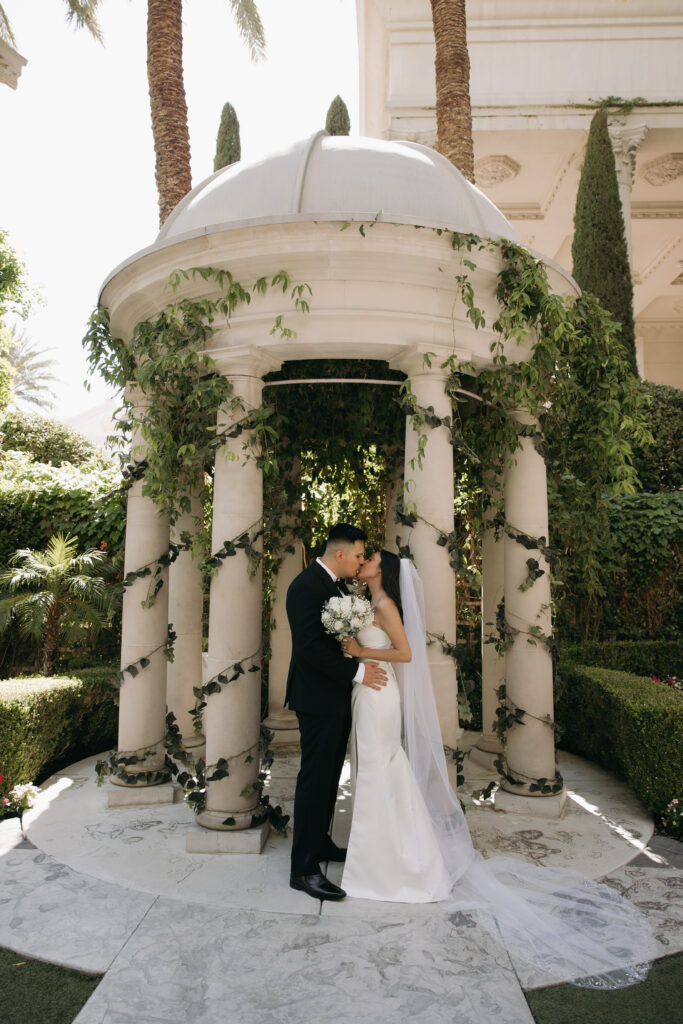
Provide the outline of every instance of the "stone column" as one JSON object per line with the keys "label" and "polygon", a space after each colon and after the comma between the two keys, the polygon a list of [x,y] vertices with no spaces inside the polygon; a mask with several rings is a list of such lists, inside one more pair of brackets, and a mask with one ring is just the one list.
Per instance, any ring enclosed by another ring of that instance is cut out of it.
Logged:
{"label": "stone column", "polygon": [[274,582],[272,603],[271,648],[268,679],[268,716],[263,724],[274,733],[271,747],[295,745],[299,744],[298,720],[295,713],[284,706],[287,679],[291,655],[291,639],[285,605],[287,591],[292,581],[303,570],[303,552],[301,542],[293,539],[294,552],[285,552],[278,574]]}
{"label": "stone column", "polygon": [[401,533],[401,525],[396,523],[393,509],[397,502],[403,485],[403,466],[398,462],[386,486],[386,514],[384,546],[386,550],[397,553],[398,549],[396,539]]}
{"label": "stone column", "polygon": [[[208,783],[206,809],[197,816],[198,824],[213,830],[248,830],[259,800],[255,793],[242,795],[244,790],[256,781],[258,772],[261,692],[260,672],[245,672],[237,680],[224,684],[219,692],[208,696],[205,717],[207,776],[221,757],[229,759],[229,777]],[[262,572],[251,567],[244,551],[238,548],[237,553],[222,560],[211,581],[207,671],[210,679],[224,672],[231,676],[231,666],[252,656],[260,665],[262,633]],[[263,502],[261,470],[253,457],[246,457],[243,447],[248,438],[244,433],[236,438],[227,438],[216,454],[213,506],[212,549],[215,553],[228,541],[261,528]],[[219,370],[229,377],[246,410],[257,408],[261,404],[262,372],[273,367],[264,364],[256,350],[251,349],[234,356],[226,353],[214,358]],[[225,407],[218,415],[219,434],[244,417],[244,410]],[[248,849],[238,846],[216,846],[227,851]]]}
{"label": "stone column", "polygon": [[637,151],[647,135],[648,128],[645,124],[630,126],[612,124],[608,126],[615,158],[615,164],[624,222],[629,261],[632,266],[632,237],[631,194],[634,177]]}
{"label": "stone column", "polygon": [[[446,549],[437,544],[438,536],[433,526],[449,535],[454,530],[454,494],[452,445],[446,427],[414,429],[409,416],[406,427],[405,470],[406,502],[413,505],[426,522],[419,520],[416,526],[406,531],[405,539],[409,544],[424,586],[426,619],[428,632],[442,635],[450,642],[455,642],[456,624],[455,580]],[[455,663],[435,641],[427,648],[429,661],[444,743],[455,749],[461,732],[458,721],[457,678]],[[425,367],[421,351],[393,364],[407,373],[418,405],[433,408],[439,417],[451,416],[451,402],[445,391],[447,375],[442,369]],[[421,466],[417,465],[418,442],[423,431],[428,439]]]}
{"label": "stone column", "polygon": [[[134,753],[144,757],[140,763],[124,766],[130,776],[164,769],[165,751],[164,747],[165,727],[167,662],[164,651],[168,625],[168,599],[167,570],[162,570],[163,585],[150,608],[143,605],[155,580],[155,576],[139,578],[123,592],[121,667],[136,663],[137,674],[126,673],[120,692],[118,749],[121,755]],[[169,550],[169,523],[151,499],[142,495],[143,480],[138,478],[128,492],[124,568],[125,574],[149,565]],[[137,415],[149,406],[149,400],[137,387],[129,385],[127,393]],[[139,462],[145,458],[147,448],[138,429],[132,439],[132,461]],[[144,780],[131,784],[112,776],[110,781],[118,786],[140,786],[155,785]],[[109,792],[109,803],[112,807],[128,800],[114,791]],[[144,668],[137,665],[144,657],[150,662]]]}
{"label": "stone column", "polygon": [[[504,596],[504,582],[505,576],[503,535],[497,536],[494,528],[487,528],[482,535],[482,736],[470,751],[470,757],[475,763],[488,768],[493,768],[494,761],[502,751],[500,740],[493,730],[498,702],[496,690],[505,683],[505,656],[498,653],[497,648],[486,640],[497,633],[495,623],[497,610]],[[493,502],[502,497],[501,479],[489,473],[487,480]],[[484,515],[490,522],[496,511],[493,503]]]}
{"label": "stone column", "polygon": [[[550,585],[549,569],[546,559],[536,550],[529,550],[506,532],[504,540],[504,575],[505,615],[508,624],[517,632],[506,655],[506,677],[507,695],[514,704],[526,712],[523,723],[511,727],[507,734],[507,758],[510,774],[525,781],[524,785],[514,786],[504,781],[495,798],[496,809],[546,817],[558,817],[562,812],[566,796],[564,789],[559,793],[545,796],[529,792],[530,782],[540,778],[554,780],[556,770],[553,726],[539,719],[553,718],[553,672],[551,652],[541,640],[530,643],[530,627],[537,627],[544,636],[551,636]],[[547,485],[545,464],[531,437],[523,437],[521,446],[514,454],[515,463],[506,470],[504,485],[506,529],[548,539]],[[535,558],[545,573],[526,589],[519,589],[528,575],[528,558]],[[521,424],[536,425],[536,421],[525,412],[517,410],[514,415]]]}
{"label": "stone column", "polygon": [[[301,507],[300,497],[290,512],[284,518],[283,527],[288,531],[283,540],[282,560],[277,574],[274,579],[271,611],[270,656],[268,676],[268,715],[263,724],[273,732],[272,747],[299,745],[298,720],[294,712],[284,707],[287,679],[291,657],[291,636],[286,611],[286,595],[290,584],[303,568],[303,545],[291,532]],[[301,495],[301,468],[298,459],[292,469],[291,478],[297,493]]]}
{"label": "stone column", "polygon": [[[198,558],[189,550],[183,550],[169,568],[169,578],[168,617],[176,635],[173,662],[169,663],[167,671],[167,708],[174,714],[186,748],[197,756],[203,756],[204,733],[195,734],[191,712],[195,702],[193,687],[201,685],[202,677],[202,628],[203,596],[201,575]],[[198,498],[191,498],[191,511],[180,516],[171,529],[171,542],[180,544],[183,534],[195,535],[198,529],[197,522],[201,519],[203,510]]]}

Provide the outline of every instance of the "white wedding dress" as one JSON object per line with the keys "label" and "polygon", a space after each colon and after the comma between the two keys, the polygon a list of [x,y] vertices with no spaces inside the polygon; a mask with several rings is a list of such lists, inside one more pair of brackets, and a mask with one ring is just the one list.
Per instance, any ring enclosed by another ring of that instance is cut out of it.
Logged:
{"label": "white wedding dress", "polygon": [[[353,686],[352,703],[351,763],[353,798],[353,815],[342,886],[351,897],[410,903],[430,902],[445,899],[451,890],[451,881],[432,827],[429,814],[401,743],[401,698],[398,684],[391,663],[381,662],[388,675],[387,685],[378,691],[357,683]],[[389,636],[374,623],[359,632],[357,639],[363,648],[387,649],[392,646]]]}
{"label": "white wedding dress", "polygon": [[[438,901],[446,912],[473,912],[498,941],[502,941],[519,974],[538,984],[566,981],[592,988],[618,988],[642,980],[657,954],[652,930],[643,914],[615,890],[568,869],[542,867],[504,856],[485,859],[474,847],[460,802],[450,786],[425,644],[424,598],[420,579],[410,560],[400,559],[400,585],[406,633],[412,651],[411,663],[399,664],[396,676],[390,663],[383,662],[390,680],[380,691],[355,683],[352,695],[352,772],[354,807],[342,886],[351,897],[410,903]],[[361,631],[357,639],[362,646],[377,649],[391,647],[388,635],[375,624]]]}

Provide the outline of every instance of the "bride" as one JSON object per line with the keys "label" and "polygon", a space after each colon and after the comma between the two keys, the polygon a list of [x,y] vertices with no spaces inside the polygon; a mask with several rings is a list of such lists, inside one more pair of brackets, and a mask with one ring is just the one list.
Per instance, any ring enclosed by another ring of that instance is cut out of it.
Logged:
{"label": "bride", "polygon": [[354,807],[342,885],[349,895],[368,899],[411,903],[439,901],[446,911],[480,911],[482,923],[504,944],[516,966],[529,965],[542,973],[541,983],[568,981],[591,987],[616,988],[642,980],[657,952],[651,930],[644,916],[617,892],[568,869],[538,867],[513,858],[498,857],[487,860],[475,851],[459,800],[450,787],[426,651],[423,586],[411,561],[384,550],[371,555],[359,572],[359,579],[367,583],[374,612],[374,623],[341,643],[346,654],[386,663],[388,682],[380,691],[354,684],[352,699],[352,742],[351,755]]}

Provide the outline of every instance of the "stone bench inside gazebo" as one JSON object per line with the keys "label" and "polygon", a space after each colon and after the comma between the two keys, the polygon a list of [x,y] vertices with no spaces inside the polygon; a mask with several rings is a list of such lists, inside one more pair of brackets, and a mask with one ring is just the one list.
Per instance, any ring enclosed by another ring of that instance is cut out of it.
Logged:
{"label": "stone bench inside gazebo", "polygon": [[[323,131],[265,159],[235,164],[210,176],[183,199],[165,223],[154,244],[122,263],[105,282],[100,303],[109,310],[113,336],[129,339],[136,323],[154,317],[169,301],[167,282],[173,271],[198,267],[226,268],[241,282],[277,274],[281,269],[311,287],[310,311],[287,314],[295,338],[270,333],[275,318],[282,313],[282,294],[272,290],[233,312],[229,325],[215,331],[209,351],[217,371],[227,376],[246,407],[259,407],[265,375],[296,359],[374,359],[406,374],[418,403],[442,417],[450,414],[445,360],[454,356],[481,369],[490,365],[501,257],[497,249],[478,252],[471,279],[488,326],[475,329],[459,297],[453,250],[437,228],[474,234],[486,239],[517,238],[514,229],[492,203],[442,156],[420,144],[328,136]],[[160,648],[135,677],[126,677],[120,691],[119,751],[146,751],[145,760],[126,769],[131,777],[163,766],[166,707],[173,711],[189,750],[205,743],[206,765],[258,744],[260,721],[260,673],[249,673],[207,698],[203,736],[193,736],[189,711],[194,703],[192,688],[202,679],[202,590],[198,565],[187,550],[170,566],[167,582],[152,607],[143,607],[148,585],[141,579],[125,591],[121,664],[128,665],[164,643],[170,621],[176,634],[174,661],[168,665]],[[483,735],[470,755],[489,767],[500,748],[492,729],[499,687],[504,680],[510,697],[534,716],[508,734],[508,761],[528,778],[555,777],[554,736],[541,719],[553,714],[552,663],[547,645],[532,646],[520,632],[503,655],[490,644],[483,645]],[[222,562],[211,582],[208,648],[204,671],[210,677],[261,648],[261,573],[249,575],[244,551]],[[527,574],[525,548],[489,530],[483,539],[483,640],[491,632],[501,598],[508,618],[551,632],[548,572],[530,589],[519,590]],[[228,777],[208,783],[206,804],[187,850],[261,850],[264,830],[250,828],[258,797],[241,795],[258,774],[258,759],[234,764]],[[215,459],[212,536],[213,551],[261,518],[264,506],[261,473],[255,460],[244,460],[243,438],[232,438],[218,451]],[[448,535],[454,528],[453,449],[445,427],[427,428],[428,442],[421,465],[415,462],[418,437],[409,418],[406,425],[405,479],[411,481],[411,498],[423,517]],[[530,438],[524,438],[502,482],[506,521],[532,537],[548,536],[545,463]],[[454,578],[447,550],[434,543],[433,531],[421,521],[410,530],[410,547],[424,581],[428,630],[454,641],[456,622]],[[166,553],[171,539],[192,524],[192,514],[170,527],[136,480],[129,493],[125,555],[126,573]],[[287,584],[302,566],[288,554],[279,573],[275,597],[268,721],[280,742],[297,737],[295,716],[282,707],[289,649],[284,600]],[[428,651],[445,744],[456,748],[459,736],[455,662],[433,644]],[[519,785],[510,793],[504,781],[496,797],[496,807],[549,817],[561,815],[565,792],[537,796]],[[112,776],[108,806],[173,800],[172,786],[126,783]],[[550,261],[544,260],[552,289],[563,295],[576,293],[574,281]],[[215,284],[192,276],[180,289],[185,298],[210,296]],[[528,359],[531,343],[510,346],[509,360]],[[144,406],[145,394],[131,388],[131,401]],[[226,410],[218,418],[223,424],[238,414]],[[137,459],[144,458],[143,443],[136,437]]]}

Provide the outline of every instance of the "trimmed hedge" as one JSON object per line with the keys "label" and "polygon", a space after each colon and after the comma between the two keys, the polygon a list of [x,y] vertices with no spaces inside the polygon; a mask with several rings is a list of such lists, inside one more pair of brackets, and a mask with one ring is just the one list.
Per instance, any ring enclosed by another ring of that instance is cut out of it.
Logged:
{"label": "trimmed hedge", "polygon": [[683,643],[675,640],[642,640],[640,641],[618,641],[608,642],[588,641],[571,645],[561,644],[560,655],[561,661],[580,665],[599,666],[633,674],[637,676],[649,676],[656,675],[661,678],[668,675],[683,676]]}
{"label": "trimmed hedge", "polygon": [[683,797],[683,693],[651,680],[624,672],[563,662],[558,666],[555,716],[561,731],[561,747],[594,761],[623,777],[648,810],[660,814],[673,797]]}
{"label": "trimmed hedge", "polygon": [[14,785],[43,780],[59,765],[67,764],[117,745],[118,693],[108,682],[117,671],[110,666],[74,671],[70,677],[50,677],[22,678],[0,681],[0,774],[5,778],[0,787],[0,795],[5,796]]}

